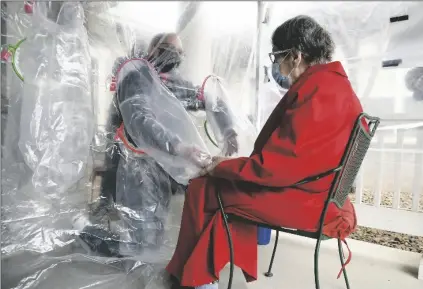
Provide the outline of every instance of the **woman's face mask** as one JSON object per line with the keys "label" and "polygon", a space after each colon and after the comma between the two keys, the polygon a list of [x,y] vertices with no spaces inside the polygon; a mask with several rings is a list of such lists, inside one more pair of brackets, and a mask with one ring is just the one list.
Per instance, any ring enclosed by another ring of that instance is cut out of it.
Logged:
{"label": "woman's face mask", "polygon": [[[281,87],[285,89],[289,89],[292,83],[290,76],[294,69],[293,67],[287,76],[281,74],[281,65],[290,54],[292,50],[288,50],[278,51],[270,53],[269,54],[270,59],[272,62],[272,75],[274,79]],[[277,57],[281,54],[286,54],[284,57]]]}
{"label": "woman's face mask", "polygon": [[279,62],[276,62],[272,64],[272,75],[277,84],[279,84],[282,88],[287,89],[289,89],[291,85],[291,81],[290,81],[289,77],[285,76],[280,73],[280,66]]}

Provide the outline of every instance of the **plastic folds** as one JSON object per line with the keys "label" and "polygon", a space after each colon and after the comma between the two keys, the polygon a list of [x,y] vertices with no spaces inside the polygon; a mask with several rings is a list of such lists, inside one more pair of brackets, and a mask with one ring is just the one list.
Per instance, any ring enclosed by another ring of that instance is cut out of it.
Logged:
{"label": "plastic folds", "polygon": [[125,129],[137,148],[143,152],[161,165],[165,171],[179,183],[186,185],[190,179],[198,176],[199,171],[211,161],[210,156],[198,132],[188,114],[180,102],[164,85],[154,67],[147,61],[143,59],[130,59],[121,64],[116,73],[117,89],[116,95],[120,113],[122,117]]}
{"label": "plastic folds", "polygon": [[[275,28],[291,17],[303,14],[310,15],[331,32],[336,44],[336,52],[332,59],[342,61],[348,77],[366,112],[383,119],[363,169],[362,186],[366,189],[384,182],[387,192],[408,192],[411,210],[417,211],[421,177],[423,136],[421,132],[422,84],[421,19],[417,12],[422,4],[415,2],[320,2],[316,5],[293,2],[221,1],[83,1],[28,1],[1,1],[2,84],[1,88],[2,166],[1,219],[2,233],[2,289],[169,289],[169,277],[164,270],[173,254],[177,241],[186,186],[215,155],[236,157],[250,155],[258,132],[286,92],[273,79],[270,67],[271,37]],[[391,23],[390,16],[410,15],[409,20]],[[384,167],[383,180],[376,180],[372,173],[380,167]],[[384,63],[396,63],[398,67],[382,67]]]}
{"label": "plastic folds", "polygon": [[[255,107],[251,104],[255,86],[249,74],[254,75],[254,38],[244,30],[255,27],[256,3],[241,4],[248,9],[244,20],[248,25],[233,24],[232,13],[227,13],[217,22],[210,14],[210,10],[221,11],[225,4],[214,3],[146,2],[84,2],[2,1],[2,8],[2,132],[2,267],[2,289],[54,289],[58,288],[131,289],[167,289],[169,279],[164,269],[172,255],[177,241],[186,186],[215,155],[250,155],[255,134],[250,119]],[[217,78],[209,79],[202,88],[203,81],[209,74],[217,74],[224,82],[215,82]],[[207,38],[204,30],[213,31]],[[210,140],[216,141],[217,149]]]}
{"label": "plastic folds", "polygon": [[265,67],[266,71],[266,79],[269,80],[261,85],[263,86],[260,87],[258,103],[259,105],[258,116],[257,127],[261,129],[264,125],[276,106],[281,100],[287,91],[287,89],[282,88],[275,80],[271,72],[271,67]]}
{"label": "plastic folds", "polygon": [[[200,89],[199,98],[204,101],[207,118],[207,122],[203,125],[210,141],[219,148],[222,155],[230,156],[235,154],[247,156],[251,153],[253,144],[256,137],[256,130],[252,123],[247,117],[236,111],[233,105],[230,101],[229,93],[225,86],[223,79],[213,75],[206,77]],[[214,141],[207,128],[207,123],[210,124],[215,140]]]}
{"label": "plastic folds", "polygon": [[91,60],[88,48],[88,36],[84,26],[84,12],[82,6],[77,3],[64,3],[57,17],[56,23],[47,18],[46,3],[37,3],[34,7],[32,23],[26,41],[21,45],[19,58],[24,79],[24,101],[22,107],[21,128],[20,139],[18,144],[27,164],[34,172],[32,179],[34,187],[37,191],[51,191],[57,193],[63,193],[72,186],[84,176],[94,129],[93,104],[91,98]]}
{"label": "plastic folds", "polygon": [[16,115],[10,115],[8,122],[9,129],[15,129],[16,139],[19,151],[12,151],[10,147],[5,147],[3,152],[7,154],[6,163],[15,163],[6,172],[6,186],[15,185],[14,192],[4,195],[2,207],[7,233],[2,240],[2,251],[9,254],[21,250],[28,250],[38,252],[49,252],[72,241],[72,229],[71,220],[73,214],[86,208],[85,202],[86,196],[81,190],[86,174],[86,169],[90,162],[90,144],[92,140],[94,124],[90,91],[90,57],[88,51],[88,38],[83,25],[84,13],[81,5],[77,3],[66,3],[55,16],[57,20],[53,21],[47,17],[47,6],[43,3],[34,6],[33,17],[25,28],[26,36],[18,51],[21,71],[25,80],[15,92],[22,93],[22,100],[12,104],[10,112],[20,113],[18,123],[14,123]]}

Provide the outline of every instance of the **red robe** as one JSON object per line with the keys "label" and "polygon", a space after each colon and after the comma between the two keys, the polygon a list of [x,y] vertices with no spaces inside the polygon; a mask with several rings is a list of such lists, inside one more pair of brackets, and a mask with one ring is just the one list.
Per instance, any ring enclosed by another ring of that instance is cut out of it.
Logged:
{"label": "red robe", "polygon": [[[216,189],[220,189],[226,212],[239,215],[257,221],[285,227],[315,232],[333,176],[326,177],[320,180],[303,186],[303,190],[282,188],[309,176],[323,172],[339,165],[340,161],[356,119],[362,111],[362,107],[352,88],[340,61],[308,68],[275,108],[256,140],[254,150],[250,157],[245,157],[224,161],[216,167],[213,177],[207,176],[193,180],[187,190],[184,206],[178,243],[173,257],[167,267],[169,273],[180,280],[182,286],[197,286],[209,283],[219,278],[219,272],[229,261],[229,249],[222,216],[219,210],[215,194]],[[233,221],[230,225],[233,238],[235,264],[242,269],[247,281],[257,280],[257,241],[256,226]],[[326,236],[345,238],[356,229],[356,216],[352,203],[348,200],[340,210],[333,203],[329,207],[323,231]]]}

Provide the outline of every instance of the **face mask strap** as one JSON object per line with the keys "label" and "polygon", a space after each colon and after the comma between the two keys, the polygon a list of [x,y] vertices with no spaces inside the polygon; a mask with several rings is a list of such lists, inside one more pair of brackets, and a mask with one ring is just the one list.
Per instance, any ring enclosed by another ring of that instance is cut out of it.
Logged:
{"label": "face mask strap", "polygon": [[298,68],[300,63],[299,61],[297,65],[297,66],[293,68],[292,69],[288,75],[287,77],[291,77],[290,76],[294,70]]}
{"label": "face mask strap", "polygon": [[[289,56],[292,51],[292,49],[290,49],[285,51],[288,52],[280,61],[276,61],[275,59],[275,63],[278,63],[278,68],[280,73],[280,66],[283,61]],[[292,72],[295,68],[293,68],[290,73],[285,77],[289,77],[290,76]]]}

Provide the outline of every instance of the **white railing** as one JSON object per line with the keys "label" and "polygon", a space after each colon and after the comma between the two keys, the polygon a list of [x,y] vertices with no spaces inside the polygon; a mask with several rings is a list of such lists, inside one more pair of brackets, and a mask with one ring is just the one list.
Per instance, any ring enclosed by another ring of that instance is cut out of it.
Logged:
{"label": "white railing", "polygon": [[[423,236],[423,121],[417,121],[400,124],[389,125],[387,121],[383,122],[376,134],[356,180],[355,206],[359,225],[372,228],[419,236]],[[423,256],[419,264],[418,278],[423,280]]]}
{"label": "white railing", "polygon": [[355,207],[356,207],[359,225],[385,230],[414,235],[423,236],[423,121],[414,123],[391,125],[383,122],[376,134],[356,181]]}

